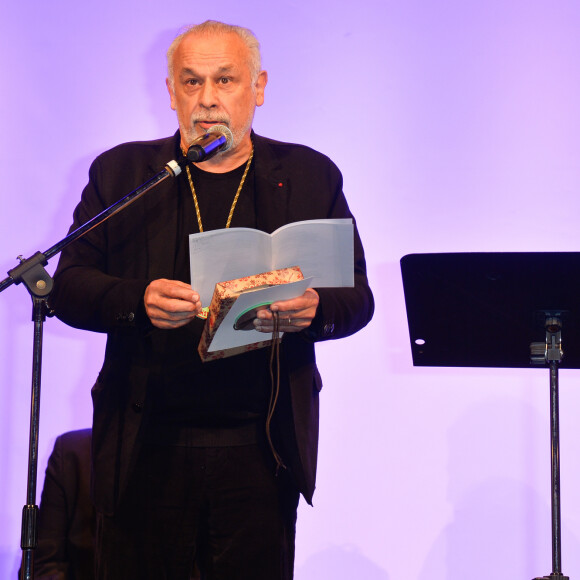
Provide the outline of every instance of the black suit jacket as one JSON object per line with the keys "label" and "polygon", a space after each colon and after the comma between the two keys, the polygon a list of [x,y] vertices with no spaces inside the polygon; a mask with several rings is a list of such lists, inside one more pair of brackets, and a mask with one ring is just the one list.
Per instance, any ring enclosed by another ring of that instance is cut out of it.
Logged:
{"label": "black suit jacket", "polygon": [[38,543],[34,553],[34,580],[89,580],[94,577],[94,558],[95,512],[89,496],[91,429],[67,432],[57,438],[47,466],[45,479],[40,502],[37,527]]}
{"label": "black suit jacket", "polygon": [[[93,496],[98,509],[111,514],[125,487],[139,448],[139,433],[149,410],[148,379],[160,370],[155,354],[163,344],[167,331],[152,328],[144,311],[143,295],[148,282],[160,278],[173,278],[173,267],[176,250],[177,198],[174,180],[166,180],[155,189],[63,251],[57,270],[51,304],[60,319],[75,327],[108,333],[105,361],[93,390]],[[306,500],[311,502],[315,484],[318,430],[318,394],[322,384],[315,362],[314,342],[350,335],[366,325],[372,316],[374,305],[367,279],[364,252],[355,226],[355,288],[319,289],[320,301],[316,317],[308,331],[284,336],[281,351],[281,399],[275,425],[281,437],[284,460]],[[255,189],[258,229],[271,233],[283,224],[307,219],[352,217],[342,191],[342,175],[327,157],[307,147],[273,141],[253,134],[255,153]],[[75,211],[73,230],[159,172],[167,162],[179,154],[179,132],[171,138],[154,141],[123,144],[99,156],[90,167],[89,182]]]}

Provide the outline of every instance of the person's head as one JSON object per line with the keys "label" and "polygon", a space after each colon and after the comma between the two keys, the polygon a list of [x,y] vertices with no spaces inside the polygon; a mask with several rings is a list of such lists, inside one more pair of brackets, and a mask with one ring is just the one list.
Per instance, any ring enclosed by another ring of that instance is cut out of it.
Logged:
{"label": "person's head", "polygon": [[250,134],[255,108],[264,103],[264,91],[267,81],[267,73],[261,70],[261,62],[259,44],[252,32],[247,29],[213,21],[207,21],[202,24],[188,27],[173,41],[167,53],[168,74],[167,85],[171,100],[171,106],[177,113],[183,148],[187,147],[194,139],[204,134],[211,125],[219,123],[227,125],[235,136],[231,149],[213,158],[214,165],[218,165],[223,161],[222,157],[240,159],[247,156],[251,147]]}

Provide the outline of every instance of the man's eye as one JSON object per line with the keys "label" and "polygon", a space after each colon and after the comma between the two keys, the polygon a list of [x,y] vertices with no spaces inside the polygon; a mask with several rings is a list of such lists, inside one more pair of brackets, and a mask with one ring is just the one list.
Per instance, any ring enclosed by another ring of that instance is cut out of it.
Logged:
{"label": "man's eye", "polygon": [[230,82],[230,78],[228,77],[221,77],[219,80],[220,84],[228,84]]}
{"label": "man's eye", "polygon": [[195,86],[199,84],[199,81],[196,79],[187,79],[186,82],[186,84],[191,86]]}

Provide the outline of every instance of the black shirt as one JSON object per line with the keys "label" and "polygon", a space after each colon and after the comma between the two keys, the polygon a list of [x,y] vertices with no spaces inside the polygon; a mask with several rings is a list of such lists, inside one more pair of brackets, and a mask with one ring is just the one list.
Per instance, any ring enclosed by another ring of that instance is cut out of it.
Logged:
{"label": "black shirt", "polygon": [[[265,416],[270,393],[269,348],[204,363],[200,359],[197,349],[205,321],[197,318],[183,328],[167,330],[166,350],[162,354],[161,375],[154,383],[154,403],[152,411],[154,425],[159,423],[190,427],[236,427],[249,421],[256,421]],[[190,164],[191,175],[199,205],[204,231],[225,228],[230,209],[245,169],[245,162],[241,167],[226,173],[208,173]],[[188,235],[199,231],[193,197],[185,170],[176,181],[179,199],[178,241],[174,269],[174,279],[190,283]],[[236,205],[230,227],[256,227],[254,173],[253,166],[247,176]]]}

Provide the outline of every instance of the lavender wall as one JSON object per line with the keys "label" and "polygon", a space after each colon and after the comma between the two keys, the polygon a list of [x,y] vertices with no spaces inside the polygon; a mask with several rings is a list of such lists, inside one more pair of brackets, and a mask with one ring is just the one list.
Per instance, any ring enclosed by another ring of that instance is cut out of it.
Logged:
{"label": "lavender wall", "polygon": [[[530,578],[551,572],[548,376],[543,370],[412,368],[398,261],[410,252],[578,250],[580,118],[580,80],[578,70],[580,6],[575,0],[402,1],[362,0],[356,3],[224,0],[213,10],[182,0],[168,4],[149,0],[46,3],[23,0],[3,5],[0,27],[0,127],[0,273],[14,266],[16,255],[45,249],[65,234],[93,157],[121,141],[162,137],[177,127],[164,88],[164,50],[181,24],[214,18],[249,26],[261,38],[270,84],[255,123],[258,132],[275,138],[309,144],[331,156],[344,171],[345,188],[365,242],[378,307],[372,325],[354,337],[318,348],[323,377],[320,473],[314,508],[300,508],[296,565],[296,579],[443,580]],[[20,512],[25,501],[32,330],[30,299],[22,287],[11,287],[0,298],[0,578],[14,578],[19,560]],[[45,331],[40,449],[40,488],[47,459],[57,433],[90,425],[91,411],[89,391],[102,360],[104,337],[70,329],[52,318]],[[571,578],[580,576],[580,376],[578,371],[561,372],[563,569]]]}

